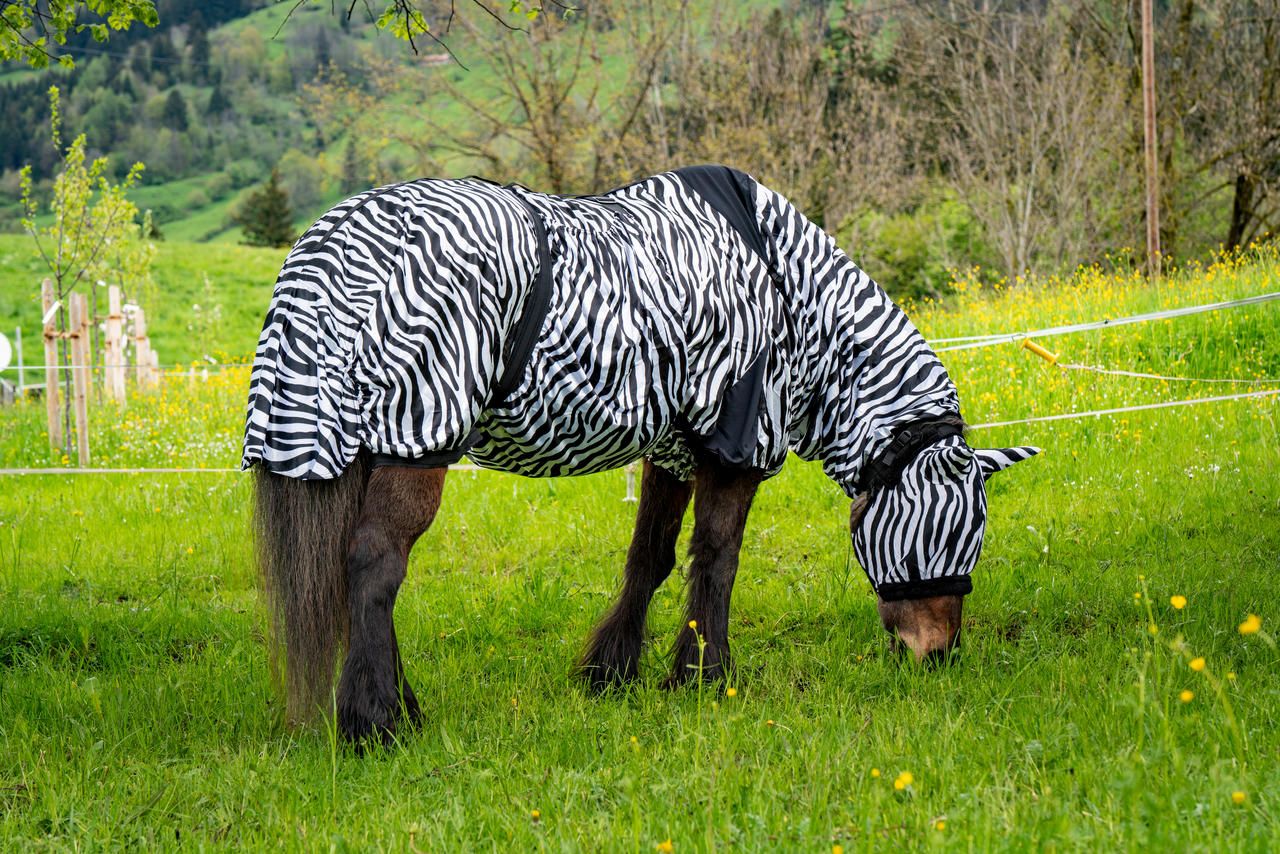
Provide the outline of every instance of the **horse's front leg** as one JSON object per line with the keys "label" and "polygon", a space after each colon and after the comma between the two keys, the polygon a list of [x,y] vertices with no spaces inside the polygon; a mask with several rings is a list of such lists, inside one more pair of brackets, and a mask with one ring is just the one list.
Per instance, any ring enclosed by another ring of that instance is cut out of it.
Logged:
{"label": "horse's front leg", "polygon": [[350,640],[337,694],[337,724],[343,736],[357,743],[373,735],[389,744],[398,728],[403,713],[411,723],[419,714],[418,703],[404,675],[393,623],[393,610],[398,590],[405,577],[409,552],[417,538],[428,529],[440,504],[446,468],[420,468],[384,465],[371,472],[363,507],[351,542],[347,571],[350,618]]}
{"label": "horse's front leg", "polygon": [[691,562],[688,581],[688,600],[685,621],[675,644],[673,668],[666,685],[675,686],[701,675],[704,680],[713,681],[728,677],[730,664],[728,621],[730,602],[746,520],[761,478],[761,471],[731,469],[709,461],[698,469],[695,480],[694,518],[695,524],[690,546]]}
{"label": "horse's front leg", "polygon": [[634,534],[628,551],[622,590],[614,606],[596,627],[580,660],[580,675],[597,689],[637,678],[647,612],[653,594],[670,573],[676,562],[675,547],[693,486],[645,460],[641,482],[641,491]]}

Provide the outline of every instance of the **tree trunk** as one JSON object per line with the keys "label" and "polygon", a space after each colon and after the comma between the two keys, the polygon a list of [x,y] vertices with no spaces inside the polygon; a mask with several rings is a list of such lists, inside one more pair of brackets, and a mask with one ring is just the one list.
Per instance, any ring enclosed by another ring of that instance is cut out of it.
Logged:
{"label": "tree trunk", "polygon": [[1242,173],[1237,175],[1230,224],[1225,245],[1226,251],[1231,251],[1239,247],[1244,238],[1245,231],[1253,217],[1253,202],[1256,183],[1255,179]]}

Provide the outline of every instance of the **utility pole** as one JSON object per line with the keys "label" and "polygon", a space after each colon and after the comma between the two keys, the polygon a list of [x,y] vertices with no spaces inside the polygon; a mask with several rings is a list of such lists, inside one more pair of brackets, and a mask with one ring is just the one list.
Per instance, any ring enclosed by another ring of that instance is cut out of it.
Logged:
{"label": "utility pole", "polygon": [[1159,210],[1159,181],[1158,174],[1155,105],[1153,25],[1152,0],[1141,0],[1142,56],[1142,71],[1144,114],[1146,178],[1146,210],[1148,275],[1154,279],[1160,275]]}

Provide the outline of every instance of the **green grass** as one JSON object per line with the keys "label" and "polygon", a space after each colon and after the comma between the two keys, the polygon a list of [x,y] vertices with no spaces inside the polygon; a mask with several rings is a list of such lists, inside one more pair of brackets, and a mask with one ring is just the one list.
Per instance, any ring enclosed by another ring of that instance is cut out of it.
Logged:
{"label": "green grass", "polygon": [[[287,250],[257,248],[227,243],[199,244],[165,240],[158,242],[151,294],[142,296],[152,343],[164,363],[185,363],[202,359],[207,353],[223,360],[226,354],[239,361],[252,354],[277,274]],[[10,336],[17,325],[23,330],[26,363],[42,364],[40,329],[40,282],[48,273],[28,236],[0,234],[0,332]],[[221,318],[215,323],[208,319],[215,307]],[[99,311],[105,314],[105,294]],[[203,316],[192,308],[201,304]],[[13,370],[4,373],[13,382]]]}
{"label": "green grass", "polygon": [[[795,461],[762,487],[747,528],[731,623],[737,692],[659,689],[681,614],[680,578],[673,577],[656,596],[641,684],[605,697],[588,696],[569,675],[579,643],[611,599],[634,517],[620,473],[542,482],[489,472],[450,474],[442,512],[414,552],[397,610],[398,634],[428,724],[392,751],[357,757],[324,732],[289,732],[267,670],[246,539],[249,484],[239,474],[4,478],[0,504],[0,831],[5,850],[131,849],[288,850],[651,850],[669,838],[675,850],[1143,850],[1266,851],[1279,847],[1280,657],[1272,641],[1280,598],[1280,412],[1274,399],[981,431],[974,444],[1033,441],[1046,453],[993,478],[987,544],[966,606],[963,652],[947,666],[928,672],[892,656],[847,536],[848,503],[815,465]],[[1095,362],[1195,376],[1280,375],[1275,308],[1260,307],[1062,340],[1059,349]],[[94,444],[109,464],[234,464],[244,375],[132,399],[125,429],[109,431],[111,409],[101,408]],[[947,358],[973,421],[1182,395],[1153,383],[1055,374],[1009,347]],[[961,334],[1106,306],[1117,316],[1157,303],[1273,289],[1277,263],[1266,256],[1234,269],[1170,280],[1167,293],[1094,283],[918,315],[929,334]],[[0,452],[11,466],[48,463],[37,406],[0,414]],[[1236,627],[1250,613],[1262,616],[1262,633],[1242,636]],[[899,792],[892,783],[905,770],[915,781]]]}

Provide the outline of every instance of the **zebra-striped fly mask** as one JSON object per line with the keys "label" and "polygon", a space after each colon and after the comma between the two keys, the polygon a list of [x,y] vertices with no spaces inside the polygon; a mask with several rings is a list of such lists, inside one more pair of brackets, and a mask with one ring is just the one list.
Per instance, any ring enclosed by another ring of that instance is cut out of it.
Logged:
{"label": "zebra-striped fly mask", "polygon": [[865,512],[852,528],[854,552],[880,598],[885,601],[966,594],[972,590],[971,574],[981,551],[987,513],[985,482],[992,474],[1041,452],[1039,448],[973,449],[958,435],[942,439],[926,447],[904,468],[897,483],[873,490]]}

